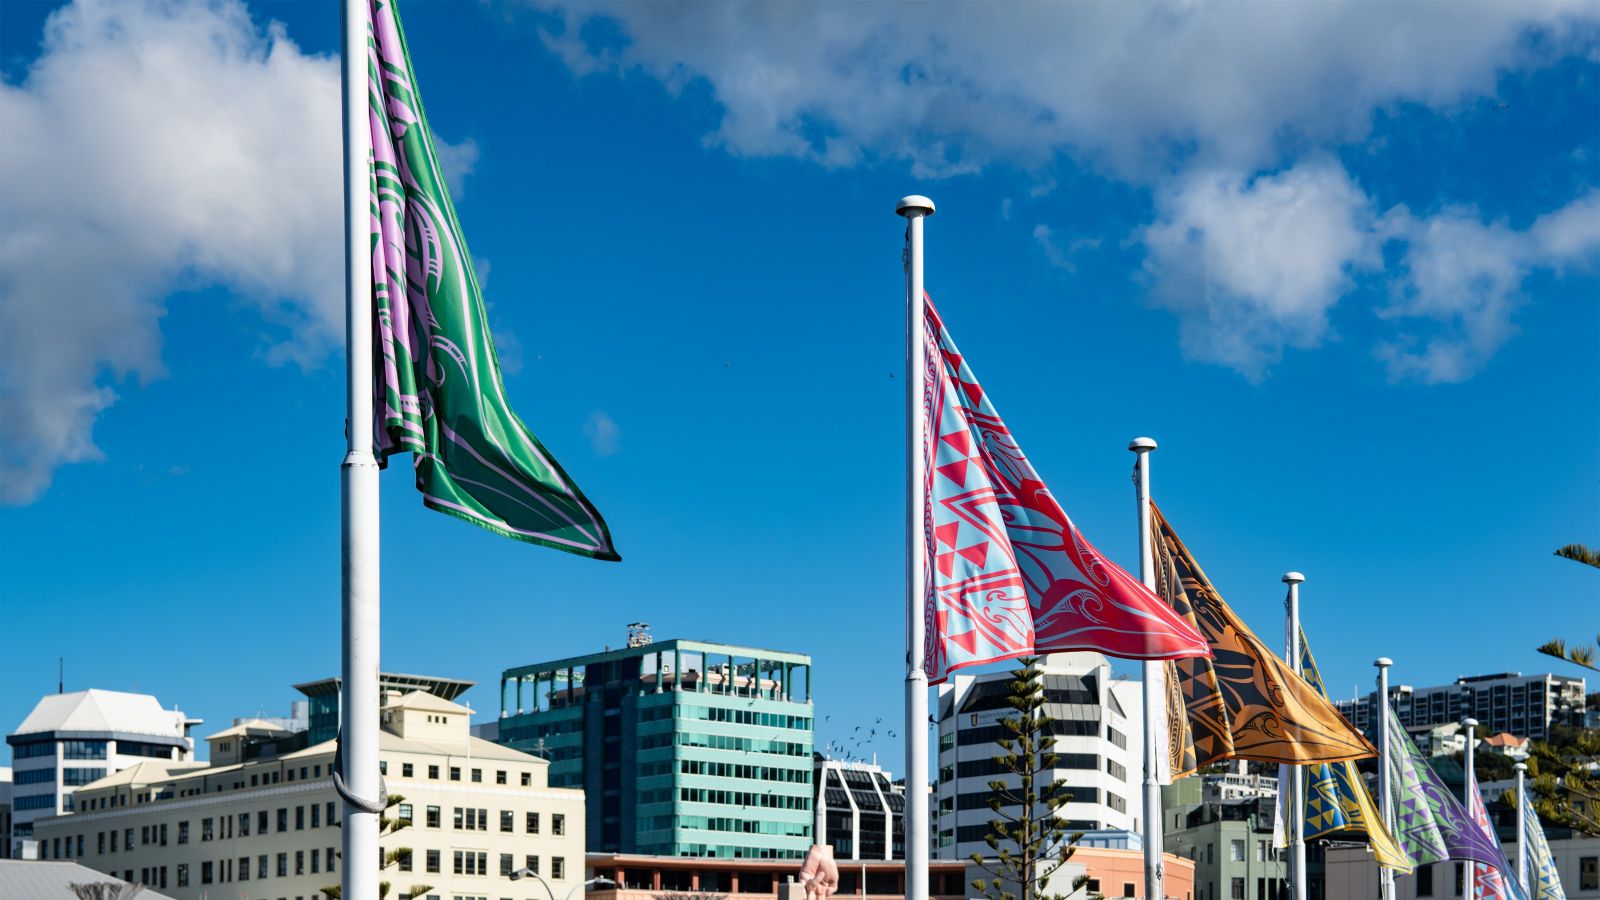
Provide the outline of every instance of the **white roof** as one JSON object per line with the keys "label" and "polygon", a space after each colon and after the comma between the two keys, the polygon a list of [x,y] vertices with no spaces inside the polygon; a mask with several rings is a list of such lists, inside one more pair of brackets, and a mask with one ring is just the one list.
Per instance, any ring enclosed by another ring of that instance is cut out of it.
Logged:
{"label": "white roof", "polygon": [[179,711],[163,709],[155,697],[151,695],[92,689],[84,691],[49,695],[42,698],[13,734],[17,735],[60,731],[77,732],[121,732],[175,738],[184,737],[185,715]]}
{"label": "white roof", "polygon": [[[93,870],[72,861],[27,861],[0,859],[0,896],[23,898],[74,900],[79,896],[72,888],[73,884],[84,885],[112,884],[128,889],[132,887],[129,883],[110,875]],[[136,894],[141,900],[172,900],[168,895],[146,888]]]}

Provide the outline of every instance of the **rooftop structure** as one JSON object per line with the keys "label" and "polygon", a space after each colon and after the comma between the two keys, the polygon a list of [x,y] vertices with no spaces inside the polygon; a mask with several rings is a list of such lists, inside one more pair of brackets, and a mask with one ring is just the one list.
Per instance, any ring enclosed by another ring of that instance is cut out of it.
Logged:
{"label": "rooftop structure", "polygon": [[814,772],[815,833],[819,842],[832,846],[837,860],[881,860],[904,859],[905,785],[891,782],[888,772],[875,764],[835,760],[816,755]]}
{"label": "rooftop structure", "polygon": [[[308,722],[308,742],[313,745],[337,738],[339,727],[339,703],[340,681],[338,676],[294,685],[295,689],[308,698],[309,706],[306,717]],[[431,676],[394,673],[380,673],[380,692],[404,692],[420,690],[448,701],[454,701],[476,684],[475,682]]]}
{"label": "rooftop structure", "polygon": [[[139,900],[174,900],[169,896],[69,861],[0,861],[0,897],[34,900],[78,900],[85,896],[98,896],[109,900],[135,897]],[[98,890],[98,894],[79,893],[79,888]]]}

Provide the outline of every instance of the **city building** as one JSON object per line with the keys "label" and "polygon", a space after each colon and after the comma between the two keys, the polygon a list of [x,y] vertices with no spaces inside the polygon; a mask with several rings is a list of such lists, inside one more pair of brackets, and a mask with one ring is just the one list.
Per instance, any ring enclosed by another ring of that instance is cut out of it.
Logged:
{"label": "city building", "polygon": [[[1600,837],[1551,829],[1547,836],[1566,897],[1570,900],[1600,900]],[[1378,869],[1371,855],[1361,845],[1331,845],[1327,851],[1327,873],[1326,900],[1366,900],[1377,896]],[[1458,861],[1419,866],[1412,875],[1396,877],[1395,900],[1448,900],[1462,896],[1463,872]],[[1509,860],[1515,860],[1516,848],[1513,842],[1502,840],[1502,847]],[[1509,836],[1502,829],[1501,838]]]}
{"label": "city building", "polygon": [[[1287,889],[1287,860],[1273,845],[1274,797],[1253,797],[1207,802],[1201,799],[1205,789],[1203,779],[1191,776],[1163,789],[1164,851],[1193,861],[1193,878],[1194,900],[1284,900],[1290,896]],[[1320,844],[1308,844],[1308,898],[1321,898],[1323,874]]]}
{"label": "city building", "polygon": [[266,717],[262,716],[236,717],[232,720],[232,725],[239,725],[249,721],[264,721],[289,732],[309,731],[309,700],[304,700],[290,702],[290,715],[286,717]]}
{"label": "city building", "polygon": [[[307,741],[312,745],[334,740],[338,734],[340,724],[339,715],[340,680],[337,676],[295,685],[295,689],[306,697]],[[380,692],[408,692],[420,690],[444,700],[454,702],[476,682],[430,676],[389,673],[379,673]]]}
{"label": "city building", "polygon": [[[588,893],[589,900],[653,900],[673,894],[723,898],[727,900],[788,900],[789,896],[804,898],[796,879],[800,864],[799,860],[714,859],[603,853],[588,855],[589,877],[605,877],[616,884],[596,884]],[[863,896],[880,900],[904,900],[904,863],[888,861],[846,861],[837,859],[840,881],[835,897]],[[972,895],[967,863],[935,860],[929,866],[929,900],[961,900]]]}
{"label": "city building", "polygon": [[1278,796],[1278,781],[1276,773],[1270,774],[1250,773],[1250,763],[1242,760],[1228,762],[1225,772],[1196,776],[1201,786],[1200,803],[1217,803],[1261,797],[1274,798]]}
{"label": "city building", "polygon": [[10,767],[0,767],[0,839],[0,859],[7,859],[11,857],[12,803],[12,771]]}
{"label": "city building", "polygon": [[[79,788],[76,812],[35,821],[35,837],[43,858],[67,859],[186,900],[220,896],[322,898],[321,888],[339,884],[340,805],[331,777],[336,744],[330,741],[281,753],[284,746],[298,746],[304,736],[255,719],[208,736],[210,762],[149,760]],[[395,897],[425,900],[466,897],[538,896],[530,882],[512,887],[512,873],[527,867],[550,881],[562,894],[582,881],[584,812],[581,792],[548,787],[546,761],[468,735],[468,708],[419,691],[386,693],[380,713],[379,760],[393,804],[389,815],[410,825],[380,840],[385,851],[403,851],[383,876],[395,885]]]}
{"label": "city building", "polygon": [[[1142,729],[1140,683],[1114,678],[1107,660],[1098,653],[1049,654],[1041,662],[1044,690],[1058,764],[1049,777],[1066,784],[1070,799],[1058,813],[1082,831],[1138,830]],[[1008,668],[977,675],[957,674],[939,687],[935,854],[942,858],[964,859],[987,850],[984,840],[993,814],[988,806],[991,780],[1015,781],[1015,776],[1003,775],[994,758],[1000,751],[995,741],[1007,734],[1000,722],[1013,712],[1006,702],[1012,677]]]}
{"label": "city building", "polygon": [[140,900],[175,900],[169,896],[107,875],[69,861],[6,861],[0,861],[0,897],[33,900],[81,900],[85,897],[95,897],[110,900],[136,897]]}
{"label": "city building", "polygon": [[1518,760],[1525,760],[1529,755],[1531,747],[1531,739],[1502,732],[1483,739],[1478,745],[1476,749],[1482,752],[1496,753]]}
{"label": "city building", "polygon": [[596,852],[674,856],[798,859],[812,843],[812,793],[813,714],[810,697],[810,658],[802,654],[688,640],[653,641],[644,626],[634,626],[626,648],[506,669],[502,675],[498,742],[549,759],[552,785],[584,788],[588,810],[588,847]]}
{"label": "city building", "polygon": [[81,786],[128,767],[152,760],[187,761],[193,758],[194,744],[189,732],[202,721],[186,717],[181,711],[166,709],[151,695],[93,689],[45,696],[6,740],[12,751],[12,819],[9,831],[12,858],[36,858],[32,834],[35,820],[74,810],[74,792]]}
{"label": "city building", "polygon": [[[1107,831],[1086,834],[1065,864],[1052,875],[1043,891],[1062,894],[1072,900],[1088,900],[1097,896],[1110,900],[1141,900],[1145,897],[1143,841],[1137,832]],[[1170,900],[1196,900],[1195,887],[1196,863],[1190,859],[1167,852],[1163,852],[1163,894]],[[986,877],[981,868],[968,864],[969,880]],[[1072,889],[1080,877],[1086,880],[1081,888]]]}
{"label": "city building", "polygon": [[[1581,725],[1586,719],[1585,679],[1549,674],[1524,676],[1516,672],[1458,678],[1454,684],[1422,688],[1403,685],[1390,686],[1390,701],[1401,724],[1409,729],[1456,723],[1467,717],[1474,718],[1491,733],[1506,732],[1538,739],[1546,738],[1552,725]],[[1377,698],[1375,691],[1357,699],[1335,701],[1336,708],[1359,729],[1369,729]]]}
{"label": "city building", "polygon": [[1429,757],[1459,755],[1464,753],[1467,736],[1463,725],[1459,721],[1406,729],[1420,752]]}
{"label": "city building", "polygon": [[904,829],[905,785],[891,781],[888,772],[873,763],[835,760],[816,755],[813,774],[815,814],[814,830],[819,842],[831,845],[837,860],[883,860],[904,859]]}

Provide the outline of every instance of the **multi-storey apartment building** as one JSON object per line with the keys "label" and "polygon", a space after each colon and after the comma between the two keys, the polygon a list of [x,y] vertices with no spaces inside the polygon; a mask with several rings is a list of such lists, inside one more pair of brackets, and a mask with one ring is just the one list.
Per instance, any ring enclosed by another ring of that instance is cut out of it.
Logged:
{"label": "multi-storey apartment building", "polygon": [[11,747],[13,762],[12,821],[8,832],[13,857],[35,858],[34,821],[74,810],[74,792],[80,787],[122,769],[151,760],[182,761],[192,760],[194,744],[189,731],[202,720],[188,718],[177,709],[167,710],[151,695],[93,689],[44,696],[6,741]]}
{"label": "multi-storey apartment building", "polygon": [[[1390,685],[1390,701],[1401,724],[1410,729],[1454,723],[1470,716],[1491,733],[1506,732],[1523,737],[1546,738],[1552,725],[1563,724],[1581,725],[1586,714],[1585,679],[1549,674],[1524,676],[1519,673],[1501,673],[1458,678],[1454,684],[1420,688],[1405,685]],[[1377,698],[1375,690],[1358,699],[1335,701],[1336,708],[1357,727],[1364,730],[1370,727]]]}
{"label": "multi-storey apartment building", "polygon": [[502,676],[502,710],[496,738],[500,743],[549,759],[552,784],[584,788],[588,806],[588,845],[593,852],[741,858],[801,858],[812,841],[812,773],[813,717],[810,699],[810,658],[803,654],[686,640],[651,641],[648,634],[636,628],[626,648],[506,669]]}
{"label": "multi-storey apartment building", "polygon": [[817,755],[813,776],[816,787],[814,832],[822,843],[831,845],[838,860],[884,860],[905,859],[904,830],[905,785],[892,783],[887,772],[875,764],[830,759]]}
{"label": "multi-storey apartment building", "polygon": [[[183,900],[221,897],[322,900],[322,888],[339,884],[340,804],[331,781],[335,741],[304,746],[304,736],[258,719],[209,736],[209,763],[149,760],[79,788],[76,812],[36,821],[35,835],[44,858],[73,860]],[[563,893],[584,880],[584,811],[581,791],[549,788],[545,760],[469,736],[467,708],[420,691],[386,696],[380,715],[379,760],[391,798],[398,796],[388,815],[409,825],[382,839],[382,849],[399,853],[382,877],[394,885],[392,897],[423,900],[544,895],[532,880],[513,883],[511,873],[531,868]]]}
{"label": "multi-storey apartment building", "polygon": [[[1082,831],[1138,830],[1142,730],[1140,684],[1114,678],[1106,658],[1096,653],[1049,654],[1042,663],[1044,690],[1058,764],[1050,777],[1066,784],[1070,799],[1058,813]],[[1012,677],[1007,669],[974,676],[958,674],[938,689],[938,783],[936,791],[936,854],[942,858],[966,858],[975,852],[990,852],[983,841],[990,828],[989,783],[996,779],[1014,781],[1016,776],[1004,776],[993,758],[1000,750],[994,742],[1006,734],[1000,721],[1013,712],[1006,702]]]}

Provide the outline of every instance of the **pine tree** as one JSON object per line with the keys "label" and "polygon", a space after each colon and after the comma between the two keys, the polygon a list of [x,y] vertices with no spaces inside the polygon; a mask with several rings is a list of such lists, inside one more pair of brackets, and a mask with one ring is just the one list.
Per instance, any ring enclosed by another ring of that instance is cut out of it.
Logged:
{"label": "pine tree", "polygon": [[[1041,893],[1051,876],[1069,860],[1082,833],[1072,831],[1057,812],[1070,799],[1065,785],[1051,779],[1057,763],[1050,726],[1053,721],[1044,711],[1045,699],[1038,656],[1019,659],[1020,668],[1013,670],[1007,701],[1013,712],[999,722],[1008,735],[996,741],[1002,751],[993,758],[1004,774],[1017,778],[1016,787],[998,779],[988,783],[992,792],[988,804],[993,814],[985,841],[992,852],[992,859],[975,853],[972,861],[992,877],[973,881],[973,887],[991,900],[1065,900],[1065,895]],[[1073,882],[1073,892],[1087,882],[1086,874]],[[1009,889],[1017,886],[1020,896]]]}

